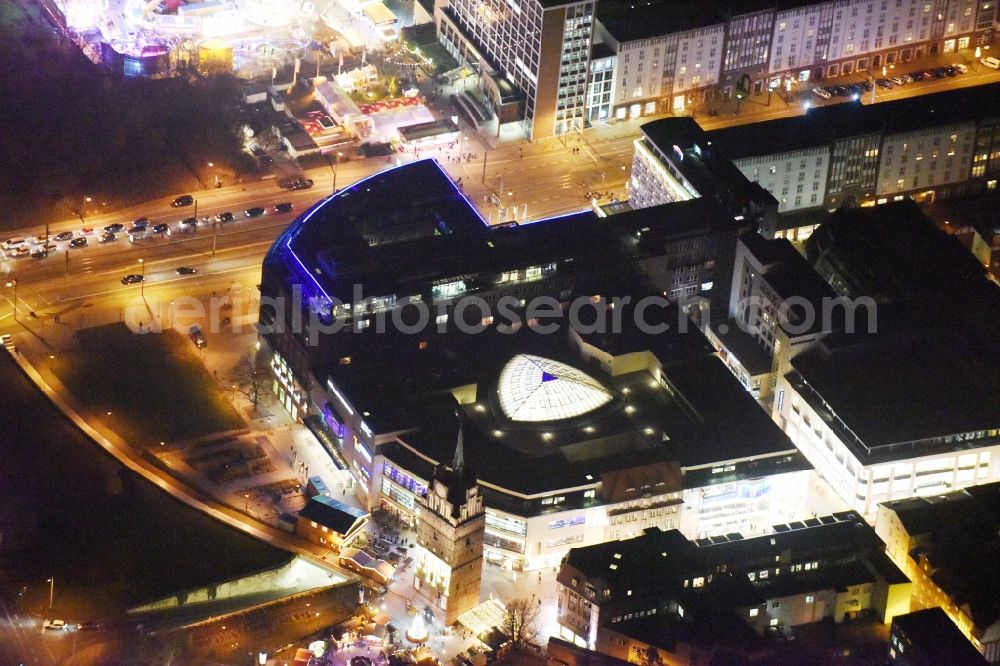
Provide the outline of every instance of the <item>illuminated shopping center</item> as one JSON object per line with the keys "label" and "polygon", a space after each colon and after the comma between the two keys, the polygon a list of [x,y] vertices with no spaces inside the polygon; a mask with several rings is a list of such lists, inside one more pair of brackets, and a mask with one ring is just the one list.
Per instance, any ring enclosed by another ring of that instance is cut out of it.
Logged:
{"label": "illuminated shopping center", "polygon": [[724,366],[695,325],[673,304],[647,298],[659,292],[657,262],[666,261],[662,245],[642,243],[661,228],[711,224],[719,234],[729,234],[725,216],[699,200],[601,218],[589,211],[526,225],[489,228],[435,161],[423,160],[377,174],[316,205],[288,228],[264,259],[260,326],[273,356],[276,392],[296,417],[304,419],[353,478],[355,494],[370,509],[386,507],[410,522],[417,517],[417,497],[426,493],[435,465],[451,461],[461,426],[465,461],[476,471],[486,510],[485,559],[523,570],[556,565],[570,547],[635,536],[647,527],[678,528],[692,538],[737,532],[755,534],[801,515],[811,469],[793,445]]}

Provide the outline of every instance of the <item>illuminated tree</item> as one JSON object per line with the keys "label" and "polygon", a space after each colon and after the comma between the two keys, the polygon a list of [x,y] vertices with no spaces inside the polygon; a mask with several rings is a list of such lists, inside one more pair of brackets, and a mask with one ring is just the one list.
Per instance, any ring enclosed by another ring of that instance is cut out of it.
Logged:
{"label": "illuminated tree", "polygon": [[535,600],[517,599],[510,602],[507,606],[500,629],[510,637],[511,641],[515,646],[523,647],[534,641],[538,634],[537,620],[539,613],[540,605]]}
{"label": "illuminated tree", "polygon": [[248,349],[240,358],[233,370],[231,385],[231,389],[233,393],[246,399],[256,408],[270,380],[270,372],[264,355],[253,349]]}

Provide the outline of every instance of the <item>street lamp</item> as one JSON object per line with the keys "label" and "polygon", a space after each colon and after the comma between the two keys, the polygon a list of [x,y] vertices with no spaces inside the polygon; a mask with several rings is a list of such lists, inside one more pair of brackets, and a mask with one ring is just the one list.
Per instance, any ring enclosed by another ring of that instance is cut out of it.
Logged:
{"label": "street lamp", "polygon": [[141,274],[140,287],[141,297],[144,298],[144,285],[145,281],[144,279],[145,271],[145,263],[143,257],[138,259],[140,266],[141,270]]}
{"label": "street lamp", "polygon": [[337,190],[336,184],[337,178],[337,173],[339,164],[339,160],[344,154],[338,151],[334,153],[334,159],[332,165],[333,179],[332,190],[332,194],[336,194]]}
{"label": "street lamp", "polygon": [[[212,172],[214,179],[215,187],[217,188],[221,187],[221,183],[220,178],[217,172]],[[215,167],[214,162],[210,161],[209,161],[207,166],[211,169]]]}
{"label": "street lamp", "polygon": [[248,512],[248,507],[249,493],[245,493],[244,495],[245,501],[245,512]]}
{"label": "street lamp", "polygon": [[50,583],[50,588],[49,609],[51,610],[53,606],[54,592],[54,577],[51,577],[46,580]]}
{"label": "street lamp", "polygon": [[12,303],[13,309],[13,317],[15,322],[17,322],[17,285],[18,283],[16,278],[13,278],[12,280],[6,283],[6,287],[13,287],[13,299]]}

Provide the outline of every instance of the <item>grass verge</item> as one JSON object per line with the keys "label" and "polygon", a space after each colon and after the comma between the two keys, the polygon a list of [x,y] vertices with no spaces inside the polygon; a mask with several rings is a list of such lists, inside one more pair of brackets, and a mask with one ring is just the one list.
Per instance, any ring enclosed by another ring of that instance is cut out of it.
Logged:
{"label": "grass verge", "polygon": [[157,334],[135,335],[122,323],[81,330],[76,334],[77,344],[73,349],[56,355],[50,362],[51,369],[88,411],[101,416],[103,421],[131,444],[146,447],[165,441],[179,441],[246,426],[225,395],[202,365],[191,342],[173,330]]}

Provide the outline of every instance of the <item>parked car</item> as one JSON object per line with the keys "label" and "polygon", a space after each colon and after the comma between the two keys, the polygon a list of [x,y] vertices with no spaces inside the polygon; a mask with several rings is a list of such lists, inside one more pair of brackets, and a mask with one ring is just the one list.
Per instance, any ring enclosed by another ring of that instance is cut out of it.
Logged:
{"label": "parked car", "polygon": [[828,90],[835,96],[847,96],[850,92],[846,86],[840,85],[836,85],[828,88]]}
{"label": "parked car", "polygon": [[815,87],[812,92],[817,96],[821,98],[826,100],[831,99],[832,95],[825,88],[819,87]]}
{"label": "parked car", "polygon": [[232,212],[226,211],[216,216],[218,221],[222,223],[234,221],[234,216]]}
{"label": "parked car", "polygon": [[144,276],[137,274],[128,274],[123,277],[121,281],[123,285],[137,284],[143,282],[144,282]]}
{"label": "parked car", "polygon": [[189,217],[181,220],[180,224],[185,226],[196,227],[198,224],[198,218],[194,217]]}
{"label": "parked car", "polygon": [[176,269],[176,273],[179,275],[193,275],[197,273],[197,269],[193,267],[187,266],[181,266]]}
{"label": "parked car", "polygon": [[125,228],[124,224],[120,223],[115,223],[108,225],[103,228],[106,233],[121,233]]}
{"label": "parked car", "polygon": [[881,78],[876,80],[876,85],[881,88],[888,89],[895,87],[895,85],[892,81],[888,79],[883,79]]}
{"label": "parked car", "polygon": [[88,246],[88,241],[86,237],[79,237],[71,240],[68,245],[71,248],[80,248]]}
{"label": "parked car", "polygon": [[981,59],[980,61],[983,65],[992,69],[1000,69],[1000,59],[995,57],[989,56]]}
{"label": "parked car", "polygon": [[263,207],[253,207],[245,210],[245,216],[248,218],[252,218],[264,215],[266,211]]}
{"label": "parked car", "polygon": [[194,202],[193,196],[189,194],[183,195],[176,197],[171,204],[172,207],[183,207],[188,206],[193,204]]}
{"label": "parked car", "polygon": [[950,65],[958,72],[962,74],[967,74],[968,68],[965,64],[959,63],[954,63]]}
{"label": "parked car", "polygon": [[190,329],[189,336],[198,349],[207,347],[207,342],[199,326],[195,325]]}
{"label": "parked car", "polygon": [[75,233],[71,231],[65,231],[59,233],[54,236],[54,239],[58,241],[65,241],[73,239]]}
{"label": "parked car", "polygon": [[283,202],[275,205],[274,209],[276,213],[290,213],[293,209],[293,204],[290,202]]}
{"label": "parked car", "polygon": [[908,82],[901,77],[897,76],[898,77],[891,77],[890,79],[895,85],[900,86],[904,85]]}

